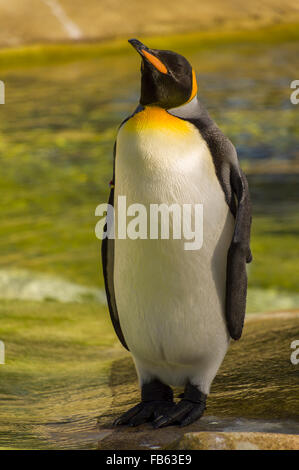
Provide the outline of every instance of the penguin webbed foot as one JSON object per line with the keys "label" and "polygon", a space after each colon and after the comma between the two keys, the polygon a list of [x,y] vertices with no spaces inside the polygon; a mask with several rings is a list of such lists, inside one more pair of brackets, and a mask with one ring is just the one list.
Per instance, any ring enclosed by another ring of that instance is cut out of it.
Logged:
{"label": "penguin webbed foot", "polygon": [[154,428],[158,428],[166,426],[173,424],[178,424],[181,426],[186,426],[192,423],[198,419],[202,416],[206,407],[206,400],[207,396],[201,392],[196,387],[191,384],[187,384],[182,400],[176,405],[171,409],[162,414],[155,419],[153,423]]}
{"label": "penguin webbed foot", "polygon": [[205,407],[200,404],[193,403],[187,400],[183,399],[171,410],[165,414],[163,414],[154,420],[153,424],[154,428],[159,428],[174,424],[177,424],[181,426],[186,426],[192,423],[198,419],[202,416],[205,409]]}
{"label": "penguin webbed foot", "polygon": [[120,425],[137,426],[147,422],[154,421],[158,417],[170,413],[171,409],[176,406],[173,400],[173,392],[171,388],[157,380],[155,380],[147,384],[144,384],[141,391],[142,401],[114,421],[114,426]]}
{"label": "penguin webbed foot", "polygon": [[126,412],[121,416],[114,421],[113,425],[116,426],[121,425],[125,425],[134,427],[145,423],[154,421],[157,417],[169,413],[175,406],[175,402],[160,401],[141,402]]}

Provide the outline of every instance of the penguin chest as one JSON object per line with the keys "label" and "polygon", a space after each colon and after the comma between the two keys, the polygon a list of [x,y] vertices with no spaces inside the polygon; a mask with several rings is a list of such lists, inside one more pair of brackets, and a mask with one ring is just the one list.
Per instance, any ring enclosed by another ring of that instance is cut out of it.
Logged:
{"label": "penguin chest", "polygon": [[168,114],[164,111],[154,109],[137,114],[120,129],[117,140],[115,176],[115,196],[116,234],[118,215],[118,196],[126,196],[126,208],[134,204],[141,204],[149,215],[151,204],[165,204],[169,207],[174,204],[179,206],[201,204],[203,208],[203,243],[199,250],[186,250],[186,239],[173,239],[170,234],[169,239],[151,239],[149,226],[146,239],[116,238],[114,274],[115,294],[121,326],[129,348],[135,356],[171,363],[190,363],[213,346],[216,341],[227,344],[227,333],[224,316],[226,258],[233,231],[233,218],[229,211],[216,175],[212,158],[206,143],[193,125]]}

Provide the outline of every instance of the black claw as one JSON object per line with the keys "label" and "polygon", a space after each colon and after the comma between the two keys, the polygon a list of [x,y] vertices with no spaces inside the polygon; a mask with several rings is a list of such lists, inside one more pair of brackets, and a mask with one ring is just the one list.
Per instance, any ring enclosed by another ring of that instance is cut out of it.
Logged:
{"label": "black claw", "polygon": [[154,427],[156,428],[163,427],[176,422],[180,420],[182,418],[188,413],[192,410],[192,404],[186,400],[182,400],[174,407],[167,413],[162,416],[158,418],[154,421]]}
{"label": "black claw", "polygon": [[169,423],[170,418],[169,417],[161,416],[153,422],[153,427],[156,429],[164,426],[171,423]]}
{"label": "black claw", "polygon": [[132,408],[126,412],[121,416],[114,421],[113,425],[116,426],[124,424],[127,424],[130,420],[132,418],[141,410],[141,403]]}
{"label": "black claw", "polygon": [[186,400],[183,400],[177,404],[174,409],[170,410],[166,415],[159,416],[153,423],[154,428],[158,428],[166,426],[172,424],[178,424],[182,427],[192,423],[198,419],[203,415],[205,407],[201,404],[197,404],[190,402]]}

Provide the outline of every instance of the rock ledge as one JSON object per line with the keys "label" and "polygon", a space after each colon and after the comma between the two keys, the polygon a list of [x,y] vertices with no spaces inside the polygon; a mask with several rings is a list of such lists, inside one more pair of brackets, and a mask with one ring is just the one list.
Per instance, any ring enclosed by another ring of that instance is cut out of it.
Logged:
{"label": "rock ledge", "polygon": [[190,432],[192,433],[187,433],[176,443],[168,447],[168,449],[187,450],[299,450],[299,435],[270,433],[248,432]]}

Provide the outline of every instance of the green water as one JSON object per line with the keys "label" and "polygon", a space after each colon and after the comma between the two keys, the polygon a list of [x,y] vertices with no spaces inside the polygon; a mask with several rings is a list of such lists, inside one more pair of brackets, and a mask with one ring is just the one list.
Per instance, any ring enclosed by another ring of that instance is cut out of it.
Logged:
{"label": "green water", "polygon": [[[52,274],[86,286],[103,286],[99,254],[100,243],[94,235],[95,207],[107,199],[112,169],[112,150],[118,124],[137,106],[139,88],[139,58],[129,46],[109,55],[73,62],[16,68],[1,69],[0,78],[6,85],[6,104],[0,107],[0,126],[1,248],[0,269],[14,268]],[[242,165],[248,173],[254,212],[252,247],[254,262],[249,269],[249,311],[258,311],[273,305],[273,309],[299,307],[297,290],[298,268],[298,128],[298,108],[290,103],[290,82],[297,78],[296,42],[259,44],[248,41],[232,43],[214,43],[206,48],[181,39],[178,50],[190,60],[198,75],[199,95],[219,125],[237,146]],[[107,407],[111,396],[107,383],[111,361],[120,354],[105,308],[92,303],[63,305],[53,302],[32,302],[0,301],[0,337],[6,344],[6,365],[0,365],[0,391],[1,409],[0,446],[17,448],[92,447],[95,416]],[[282,170],[274,175],[273,169],[278,163]],[[63,433],[59,430],[64,422]],[[167,38],[162,45],[167,47]]]}
{"label": "green water", "polygon": [[8,301],[2,301],[0,307],[1,326],[0,331],[6,346],[6,363],[0,366],[0,401],[1,405],[0,448],[30,449],[63,448],[81,447],[95,447],[97,442],[96,429],[96,417],[109,408],[112,398],[109,381],[111,363],[121,355],[121,348],[115,343],[115,336],[105,309],[96,304],[69,304]]}

